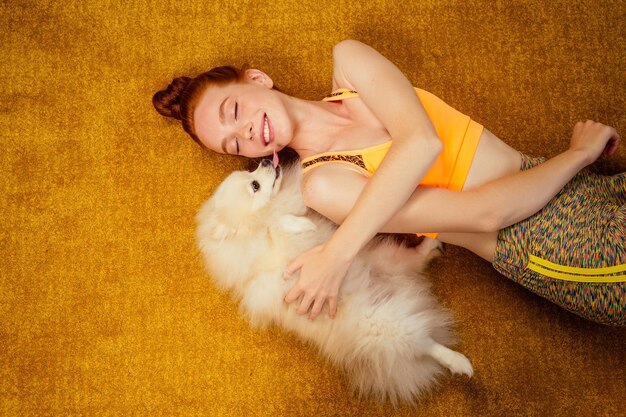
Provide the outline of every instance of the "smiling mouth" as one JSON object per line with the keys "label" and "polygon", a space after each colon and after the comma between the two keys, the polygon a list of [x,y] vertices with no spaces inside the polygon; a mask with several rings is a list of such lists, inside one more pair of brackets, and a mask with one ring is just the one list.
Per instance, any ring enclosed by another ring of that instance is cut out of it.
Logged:
{"label": "smiling mouth", "polygon": [[264,143],[266,146],[270,144],[271,140],[271,132],[269,126],[269,121],[266,114],[265,116],[264,114],[263,123],[263,139]]}

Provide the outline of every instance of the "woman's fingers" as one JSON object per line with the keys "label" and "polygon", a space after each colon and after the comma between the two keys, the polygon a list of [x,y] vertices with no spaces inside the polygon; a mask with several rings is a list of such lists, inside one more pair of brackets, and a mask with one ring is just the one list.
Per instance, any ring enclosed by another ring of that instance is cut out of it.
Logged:
{"label": "woman's fingers", "polygon": [[329,297],[328,301],[329,305],[329,315],[332,320],[335,316],[337,311],[337,305],[338,297]]}
{"label": "woman's fingers", "polygon": [[300,315],[303,315],[307,313],[311,305],[314,300],[312,297],[307,296],[306,292],[296,312]]}
{"label": "woman's fingers", "polygon": [[313,320],[321,314],[325,303],[329,303],[329,315],[334,315],[337,309],[337,301],[338,291],[352,260],[346,260],[335,254],[324,253],[325,245],[320,245],[297,256],[286,268],[284,274],[285,279],[300,269],[300,273],[292,288],[290,288],[285,296],[284,301],[289,304],[295,301],[297,306],[296,313],[300,315],[306,314],[310,311],[309,319]]}
{"label": "woman's fingers", "polygon": [[572,149],[584,152],[588,156],[587,163],[592,163],[598,159],[601,155],[611,156],[615,153],[619,145],[619,136],[615,129],[607,125],[590,120],[585,122],[578,122],[574,127],[570,147]]}
{"label": "woman's fingers", "polygon": [[294,286],[289,290],[285,296],[284,301],[288,304],[289,304],[296,300],[300,297],[303,292],[303,291],[296,286]]}
{"label": "woman's fingers", "polygon": [[285,280],[287,279],[296,272],[301,269],[307,259],[311,255],[320,251],[323,245],[319,245],[307,251],[302,253],[292,260],[285,270],[283,276]]}
{"label": "woman's fingers", "polygon": [[[312,296],[307,294],[305,290],[300,288],[296,285],[290,289],[285,296],[284,301],[289,304],[302,298],[297,308],[296,313],[300,315],[306,314],[313,303],[316,299]],[[323,305],[323,298],[322,303]]]}
{"label": "woman's fingers", "polygon": [[311,311],[309,317],[310,320],[315,320],[320,314],[323,308],[324,302],[325,304],[325,299],[321,297],[320,297],[315,300],[315,301],[311,309]]}
{"label": "woman's fingers", "polygon": [[294,273],[301,269],[304,263],[306,253],[303,253],[295,258],[287,267],[284,272],[283,277],[285,280],[289,278]]}
{"label": "woman's fingers", "polygon": [[337,297],[308,296],[305,291],[294,286],[291,290],[288,291],[284,299],[285,303],[289,304],[301,298],[302,298],[296,312],[299,315],[306,315],[310,309],[309,319],[314,320],[321,314],[325,302],[329,302],[329,316],[333,318],[337,309]]}
{"label": "woman's fingers", "polygon": [[618,147],[620,142],[620,138],[618,134],[616,132],[609,141],[604,151],[605,155],[612,156],[616,151]]}

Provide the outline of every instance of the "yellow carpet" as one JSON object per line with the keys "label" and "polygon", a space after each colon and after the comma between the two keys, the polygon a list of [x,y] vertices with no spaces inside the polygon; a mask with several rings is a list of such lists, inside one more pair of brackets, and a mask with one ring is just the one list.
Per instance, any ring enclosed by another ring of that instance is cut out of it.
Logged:
{"label": "yellow carpet", "polygon": [[[611,124],[626,138],[626,3],[622,1],[383,1],[186,2],[4,1],[0,3],[1,82],[0,87],[0,365],[0,414],[8,416],[84,415],[341,416],[413,415],[408,406],[397,409],[354,397],[341,374],[318,357],[313,349],[275,329],[264,333],[250,329],[229,298],[212,287],[194,245],[194,213],[224,176],[245,162],[201,151],[174,122],[165,120],[152,109],[151,96],[176,76],[193,75],[216,65],[249,63],[270,73],[284,92],[317,100],[331,89],[332,46],[341,39],[354,38],[372,45],[400,66],[414,84],[432,92],[481,123],[513,146],[530,154],[551,156],[567,147],[574,122],[588,118]],[[458,348],[471,359],[476,371],[474,379],[450,377],[420,403],[421,416],[575,416],[620,415],[626,390],[626,332],[580,320],[497,275],[488,264],[463,250],[450,248],[431,268],[440,302],[454,311],[462,343]],[[615,158],[597,164],[606,173],[626,170],[626,147]]]}

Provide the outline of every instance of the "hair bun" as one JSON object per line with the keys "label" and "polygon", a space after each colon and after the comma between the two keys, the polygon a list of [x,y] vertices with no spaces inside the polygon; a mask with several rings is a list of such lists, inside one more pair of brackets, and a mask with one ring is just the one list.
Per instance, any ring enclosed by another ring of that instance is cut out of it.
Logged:
{"label": "hair bun", "polygon": [[165,90],[161,90],[154,94],[152,101],[155,108],[161,115],[168,117],[172,117],[178,120],[181,120],[180,108],[181,96],[188,85],[191,81],[191,78],[187,77],[178,77],[171,82]]}

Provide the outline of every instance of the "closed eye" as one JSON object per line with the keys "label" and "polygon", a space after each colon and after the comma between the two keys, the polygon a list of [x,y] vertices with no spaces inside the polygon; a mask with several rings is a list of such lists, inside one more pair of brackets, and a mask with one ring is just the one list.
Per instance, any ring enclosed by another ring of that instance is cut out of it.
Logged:
{"label": "closed eye", "polygon": [[236,138],[231,140],[227,143],[229,143],[227,153],[233,155],[239,155],[240,150],[238,141]]}
{"label": "closed eye", "polygon": [[[234,110],[234,114],[235,122],[238,118],[238,104],[239,103],[235,102]],[[237,139],[235,139],[236,149],[236,154],[239,155],[240,151],[239,147],[239,143]]]}

